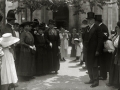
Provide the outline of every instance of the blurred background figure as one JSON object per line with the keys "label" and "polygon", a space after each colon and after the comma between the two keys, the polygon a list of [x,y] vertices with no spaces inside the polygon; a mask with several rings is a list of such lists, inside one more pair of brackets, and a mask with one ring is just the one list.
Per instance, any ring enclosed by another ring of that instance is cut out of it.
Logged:
{"label": "blurred background figure", "polygon": [[79,38],[79,34],[78,36],[77,31],[74,27],[72,30],[71,39],[71,45],[72,49],[71,50],[71,55],[69,56],[74,57],[76,57],[76,59],[72,61],[76,61],[80,59],[77,57],[76,56],[76,51],[74,41],[75,38]]}
{"label": "blurred background figure", "polygon": [[61,30],[60,35],[61,45],[60,46],[61,48],[60,49],[61,57],[61,61],[66,61],[65,58],[66,56],[67,58],[68,52],[68,34],[67,33],[68,31],[61,27],[60,30]]}

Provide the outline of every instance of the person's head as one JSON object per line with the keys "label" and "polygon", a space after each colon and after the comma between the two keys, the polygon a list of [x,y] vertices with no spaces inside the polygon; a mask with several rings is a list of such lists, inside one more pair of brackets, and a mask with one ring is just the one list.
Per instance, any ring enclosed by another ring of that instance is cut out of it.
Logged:
{"label": "person's head", "polygon": [[49,27],[50,28],[54,28],[55,26],[55,21],[53,20],[49,20],[49,25],[48,23]]}
{"label": "person's head", "polygon": [[13,24],[15,31],[17,31],[19,30],[19,23],[14,23],[14,26]]}
{"label": "person's head", "polygon": [[93,18],[95,18],[95,14],[92,12],[88,12],[87,14],[87,18],[86,18],[88,22],[89,27],[90,26],[95,23],[95,19]]}
{"label": "person's head", "polygon": [[38,31],[39,34],[43,34],[45,29],[42,23],[41,25],[40,23]]}
{"label": "person's head", "polygon": [[77,32],[76,28],[73,28],[72,31],[72,33],[77,33]]}
{"label": "person's head", "polygon": [[14,10],[9,10],[7,14],[7,18],[6,18],[8,23],[12,24],[13,25],[14,24],[16,19],[15,15]]}
{"label": "person's head", "polygon": [[117,22],[116,30],[118,35],[120,35],[120,21]]}
{"label": "person's head", "polygon": [[31,29],[30,22],[24,22],[23,25],[22,25],[24,30],[26,31],[30,31]]}
{"label": "person's head", "polygon": [[95,15],[95,22],[98,26],[101,22],[102,24],[102,15]]}
{"label": "person's head", "polygon": [[65,30],[62,26],[60,29],[62,34],[63,32],[64,34]]}

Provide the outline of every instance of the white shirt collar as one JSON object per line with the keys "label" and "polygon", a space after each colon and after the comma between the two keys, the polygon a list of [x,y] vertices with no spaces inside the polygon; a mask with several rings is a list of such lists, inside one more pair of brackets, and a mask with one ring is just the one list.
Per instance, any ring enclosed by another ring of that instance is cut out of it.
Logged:
{"label": "white shirt collar", "polygon": [[103,24],[101,23],[98,25],[101,26]]}

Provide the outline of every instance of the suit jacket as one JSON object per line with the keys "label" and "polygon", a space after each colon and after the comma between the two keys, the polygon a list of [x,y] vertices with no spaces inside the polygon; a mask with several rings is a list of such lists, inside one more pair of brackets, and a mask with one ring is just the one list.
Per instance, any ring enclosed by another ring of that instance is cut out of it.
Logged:
{"label": "suit jacket", "polygon": [[106,41],[107,40],[109,36],[108,29],[106,25],[102,23],[99,27],[102,31],[103,35],[103,41]]}
{"label": "suit jacket", "polygon": [[114,63],[120,65],[120,38],[119,36],[118,46],[115,57],[115,59]]}
{"label": "suit jacket", "polygon": [[[87,59],[87,63],[88,65],[86,66],[90,67],[97,66],[97,62],[95,54],[97,52],[101,53],[102,43],[103,39],[102,30],[99,29],[98,25],[94,24],[92,28],[91,28],[89,32],[88,39],[86,47]],[[84,37],[87,32],[87,28],[85,32],[83,35],[83,45],[84,43]]]}
{"label": "suit jacket", "polygon": [[12,35],[12,36],[16,37],[15,32],[16,31],[12,30],[12,26],[8,24],[4,25],[6,26],[1,30],[1,33],[2,35],[6,33],[11,33]]}
{"label": "suit jacket", "polygon": [[107,26],[106,25],[102,23],[99,27],[99,28],[102,32],[103,38],[102,47],[101,52],[103,52],[104,46],[104,42],[108,39],[109,35]]}

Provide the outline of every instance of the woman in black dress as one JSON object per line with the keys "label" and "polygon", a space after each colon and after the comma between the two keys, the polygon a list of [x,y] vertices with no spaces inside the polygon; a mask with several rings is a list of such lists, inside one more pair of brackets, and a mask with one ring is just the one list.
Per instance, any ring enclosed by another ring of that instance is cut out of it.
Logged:
{"label": "woman in black dress", "polygon": [[39,75],[43,75],[48,73],[49,71],[48,63],[49,65],[48,61],[47,56],[47,46],[46,41],[44,36],[45,24],[41,24],[40,26],[39,24],[39,29],[38,30],[35,34],[34,36],[35,40],[36,52],[36,74]]}
{"label": "woman in black dress", "polygon": [[23,24],[24,30],[21,34],[20,41],[21,46],[20,51],[20,55],[19,64],[17,69],[18,71],[18,75],[20,76],[24,76],[25,78],[25,79],[29,80],[30,79],[34,77],[32,76],[34,76],[36,71],[35,70],[35,48],[36,50],[34,43],[34,38],[32,34],[30,32],[31,29],[30,22],[24,22]]}
{"label": "woman in black dress", "polygon": [[[60,49],[59,51],[60,47],[60,40],[59,31],[54,28],[55,26],[55,21],[53,20],[49,20],[49,28],[45,33],[45,37],[47,41],[48,45],[48,49],[47,47],[48,51],[48,58],[50,63],[50,67],[51,71],[55,71],[56,75],[60,67],[59,57]],[[52,56],[51,54],[52,52]]]}

